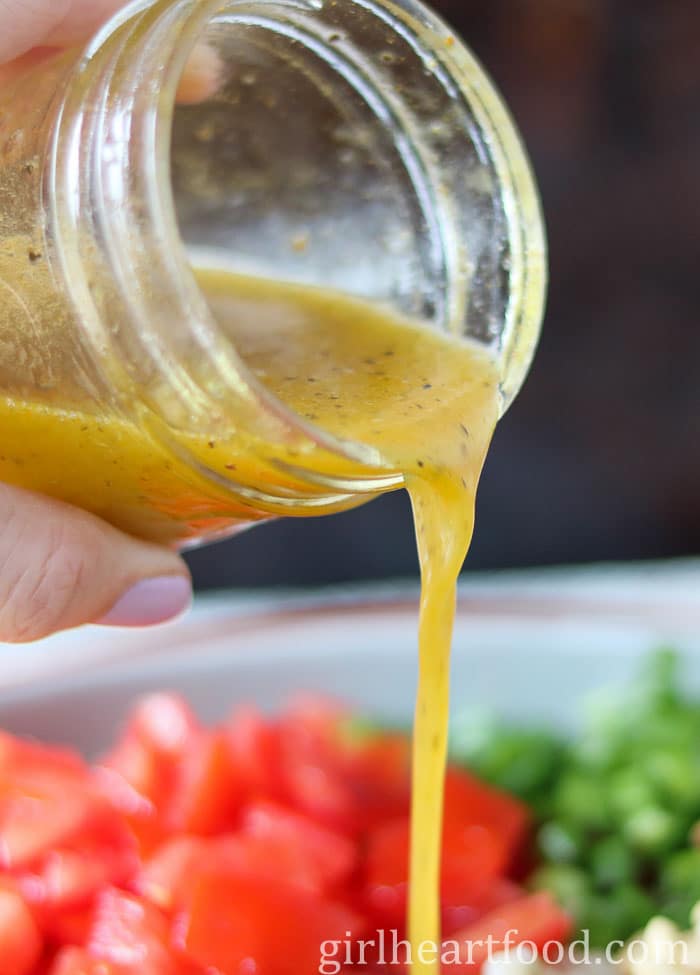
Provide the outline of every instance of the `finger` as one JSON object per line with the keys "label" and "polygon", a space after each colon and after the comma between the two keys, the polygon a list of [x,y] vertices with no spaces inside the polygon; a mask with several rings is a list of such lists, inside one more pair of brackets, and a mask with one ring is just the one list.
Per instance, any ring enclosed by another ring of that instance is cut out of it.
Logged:
{"label": "finger", "polygon": [[54,45],[62,47],[76,43],[90,36],[118,10],[126,5],[127,0],[68,0],[67,8],[62,18],[56,21],[51,32],[47,37],[48,42]]}
{"label": "finger", "polygon": [[[215,95],[224,82],[224,74],[222,62],[216,50],[206,43],[200,43],[194,49],[188,61],[177,91],[177,101],[181,104],[198,104]],[[55,32],[40,46],[36,46],[5,64],[2,53],[4,40],[0,33],[0,88],[41,62],[53,56],[60,48],[55,38],[59,35]],[[63,40],[69,44],[69,35],[63,31]],[[0,12],[0,31],[3,22]],[[76,36],[75,43],[82,38]],[[0,0],[0,8],[4,1]]]}
{"label": "finger", "polygon": [[90,622],[124,626],[142,626],[160,623],[179,615],[190,605],[191,586],[186,567],[176,554],[166,549],[139,541],[121,533],[95,517],[57,501],[0,484],[0,640],[7,642],[26,642]]}
{"label": "finger", "polygon": [[[124,0],[68,0],[69,8],[63,17],[42,41],[57,47],[63,47],[78,43],[88,37],[117,10],[124,6]],[[201,43],[196,46],[187,64],[177,95],[178,101],[183,104],[196,104],[215,94],[219,87],[221,78],[221,62],[215,50],[206,43]]]}
{"label": "finger", "polygon": [[4,0],[0,0],[0,62],[8,61],[23,54],[31,48],[45,42],[49,35],[62,21],[68,14],[72,0]]}
{"label": "finger", "polygon": [[[185,69],[177,91],[177,103],[188,105],[198,104],[215,95],[223,83],[223,65],[217,52],[207,44],[198,44],[194,49]],[[44,46],[34,48],[30,51],[6,64],[0,63],[0,89],[43,61],[55,56],[59,49],[55,47]]]}

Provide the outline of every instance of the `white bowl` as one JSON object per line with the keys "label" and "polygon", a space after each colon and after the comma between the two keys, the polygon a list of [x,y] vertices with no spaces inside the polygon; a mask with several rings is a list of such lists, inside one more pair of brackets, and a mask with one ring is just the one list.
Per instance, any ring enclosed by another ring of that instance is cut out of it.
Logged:
{"label": "white bowl", "polygon": [[[149,690],[169,688],[184,693],[204,720],[216,720],[238,702],[255,701],[267,710],[278,708],[297,691],[317,691],[341,697],[369,716],[407,724],[411,718],[416,674],[416,605],[414,592],[390,599],[287,602],[282,608],[233,613],[220,603],[173,628],[146,634],[109,635],[96,629],[81,638],[94,640],[96,653],[72,653],[66,639],[45,656],[43,678],[0,690],[0,726],[9,730],[75,746],[92,755],[111,743],[133,699]],[[548,596],[547,587],[470,587],[461,601],[455,634],[452,701],[454,710],[485,705],[507,718],[571,728],[576,722],[581,696],[600,685],[628,681],[644,655],[662,643],[671,643],[682,653],[686,683],[700,690],[700,610],[692,593],[680,597],[638,587],[611,595],[604,584],[581,597],[575,585]]]}

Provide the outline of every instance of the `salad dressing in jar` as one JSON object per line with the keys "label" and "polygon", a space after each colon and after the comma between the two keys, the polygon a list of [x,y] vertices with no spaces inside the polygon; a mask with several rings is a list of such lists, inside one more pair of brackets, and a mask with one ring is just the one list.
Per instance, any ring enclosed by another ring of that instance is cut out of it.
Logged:
{"label": "salad dressing in jar", "polygon": [[[449,658],[457,578],[471,538],[478,478],[496,422],[519,388],[532,356],[542,311],[546,255],[537,197],[519,141],[497,95],[469,53],[427,9],[412,0],[143,0],[127,7],[84,50],[64,53],[33,67],[0,95],[0,480],[60,497],[142,537],[181,545],[219,536],[274,515],[312,516],[345,509],[404,486],[411,494],[421,566],[420,677],[416,716],[409,929],[416,972],[438,972],[439,960],[422,963],[417,947],[439,941],[439,859],[448,708]],[[191,52],[208,83],[175,97]]]}

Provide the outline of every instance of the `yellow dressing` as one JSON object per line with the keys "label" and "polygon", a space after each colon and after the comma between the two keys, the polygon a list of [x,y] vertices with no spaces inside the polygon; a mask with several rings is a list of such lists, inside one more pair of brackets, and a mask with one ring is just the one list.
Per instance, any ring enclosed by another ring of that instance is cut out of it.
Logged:
{"label": "yellow dressing", "polygon": [[[383,473],[400,472],[412,500],[422,577],[419,641],[420,675],[414,734],[413,790],[409,932],[413,945],[413,975],[437,974],[440,962],[420,963],[416,946],[439,942],[439,861],[449,696],[449,664],[457,579],[471,539],[477,483],[499,410],[498,375],[489,354],[475,345],[446,337],[369,304],[328,291],[235,276],[219,271],[198,271],[200,284],[220,325],[232,336],[238,353],[259,382],[310,423],[341,438],[370,445],[379,455]],[[169,542],[267,515],[265,511],[231,493],[148,433],[148,424],[44,403],[0,400],[0,480],[41,491],[80,506],[135,534]],[[295,483],[281,466],[294,461],[287,448],[265,445],[243,435],[213,440],[194,432],[182,434],[181,443],[208,468],[242,484]],[[312,507],[289,504],[287,514],[303,516],[316,513]],[[333,473],[333,456],[323,451],[323,473]],[[314,471],[314,450],[304,456],[304,468]],[[349,463],[338,455],[337,474],[346,473]]]}

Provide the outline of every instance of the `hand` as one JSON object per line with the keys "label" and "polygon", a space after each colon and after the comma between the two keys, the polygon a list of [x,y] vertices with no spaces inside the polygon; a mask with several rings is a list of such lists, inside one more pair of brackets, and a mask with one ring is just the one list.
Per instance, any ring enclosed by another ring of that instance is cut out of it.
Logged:
{"label": "hand", "polygon": [[0,63],[7,63],[39,46],[61,47],[81,40],[88,36],[116,10],[124,5],[124,0],[0,0]]}
{"label": "hand", "polygon": [[[38,639],[54,632],[90,622],[131,626],[148,625],[169,620],[186,609],[191,599],[191,586],[186,566],[174,552],[128,537],[91,515],[54,500],[0,484],[0,641],[23,642]],[[11,59],[31,60],[36,46],[58,46],[76,42],[95,28],[121,4],[121,0],[0,0],[0,65],[0,82],[16,69]]]}

